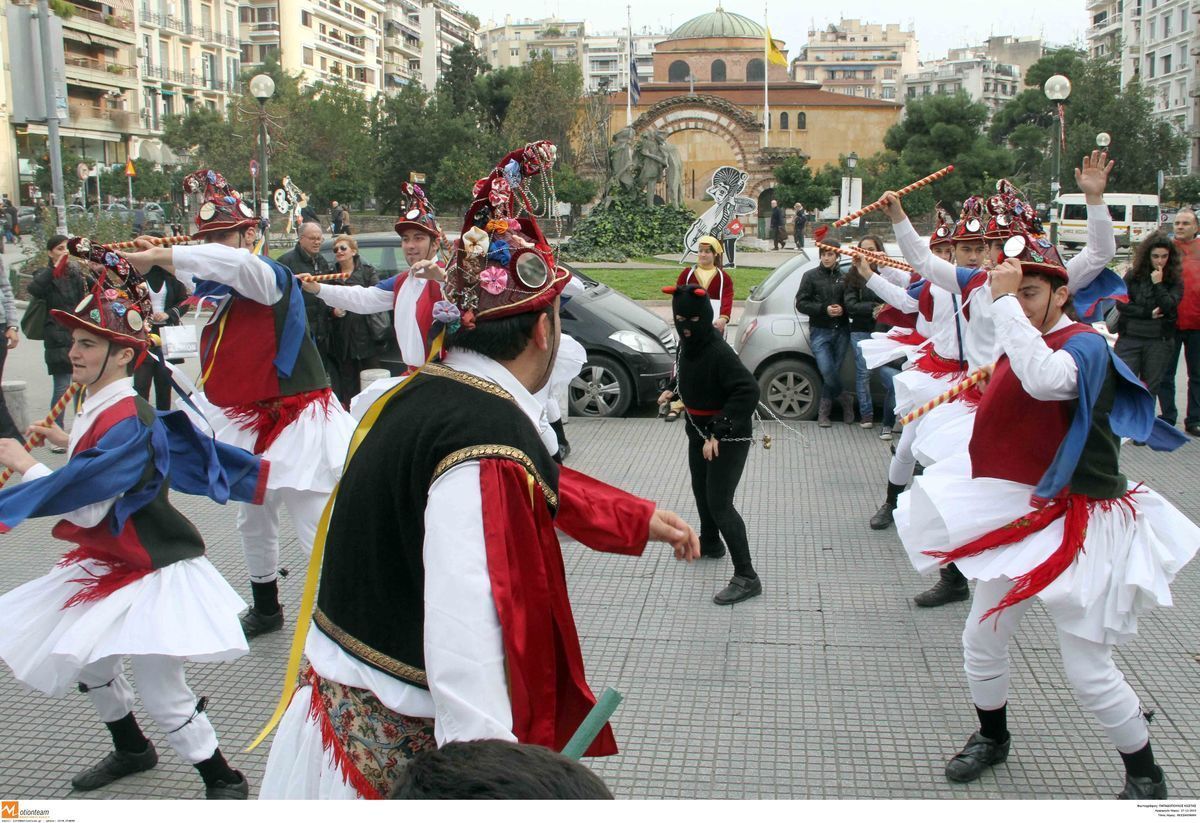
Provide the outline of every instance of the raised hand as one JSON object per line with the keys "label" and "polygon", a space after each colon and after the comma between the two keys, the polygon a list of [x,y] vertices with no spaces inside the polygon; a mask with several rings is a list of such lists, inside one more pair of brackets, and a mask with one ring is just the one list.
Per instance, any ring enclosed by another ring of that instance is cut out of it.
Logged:
{"label": "raised hand", "polygon": [[1076,183],[1079,189],[1088,199],[1090,204],[1100,204],[1107,185],[1108,177],[1114,165],[1114,161],[1109,160],[1107,151],[1093,150],[1091,154],[1083,157],[1081,167],[1077,167],[1074,171]]}

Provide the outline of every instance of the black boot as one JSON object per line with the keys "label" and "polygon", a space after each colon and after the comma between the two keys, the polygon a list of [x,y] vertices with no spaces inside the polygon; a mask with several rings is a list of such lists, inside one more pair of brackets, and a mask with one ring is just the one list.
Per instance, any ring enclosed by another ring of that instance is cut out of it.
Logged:
{"label": "black boot", "polygon": [[962,783],[975,781],[982,774],[983,770],[1003,762],[1007,759],[1011,744],[1011,738],[999,743],[982,735],[978,730],[969,739],[965,747],[946,764],[945,775],[949,780]]}
{"label": "black boot", "polygon": [[898,502],[898,496],[904,491],[905,486],[889,482],[887,486],[887,494],[885,502],[869,521],[869,525],[872,530],[883,530],[894,524],[893,514]]}
{"label": "black boot", "polygon": [[1158,780],[1148,777],[1136,777],[1127,773],[1124,789],[1117,795],[1117,799],[1152,800],[1164,800],[1168,798],[1167,783],[1162,769],[1158,768]]}
{"label": "black boot", "polygon": [[80,791],[89,791],[101,788],[123,777],[154,768],[158,761],[157,754],[153,744],[147,741],[145,751],[138,753],[114,750],[103,759],[88,769],[76,775],[72,780],[73,789]]}
{"label": "black boot", "polygon": [[555,433],[559,444],[559,450],[560,462],[565,461],[569,456],[571,448],[565,433],[565,428],[561,419],[550,423],[550,426]]}
{"label": "black boot", "polygon": [[939,581],[928,590],[914,597],[914,602],[921,607],[935,607],[958,601],[967,600],[970,596],[970,591],[967,579],[957,568],[954,564],[950,563],[942,567],[939,571]]}

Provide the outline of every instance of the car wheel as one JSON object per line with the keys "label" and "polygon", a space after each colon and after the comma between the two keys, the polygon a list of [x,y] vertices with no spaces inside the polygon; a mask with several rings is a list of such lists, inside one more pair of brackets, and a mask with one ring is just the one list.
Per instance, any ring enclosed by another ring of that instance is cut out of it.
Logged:
{"label": "car wheel", "polygon": [[790,359],[773,363],[761,373],[758,379],[762,403],[779,419],[789,421],[812,420],[817,416],[819,396],[822,383],[818,370],[807,362]]}
{"label": "car wheel", "polygon": [[619,417],[628,410],[633,400],[634,388],[632,380],[622,365],[614,358],[599,354],[589,354],[588,359],[578,375],[568,385],[568,398],[571,414],[588,417]]}

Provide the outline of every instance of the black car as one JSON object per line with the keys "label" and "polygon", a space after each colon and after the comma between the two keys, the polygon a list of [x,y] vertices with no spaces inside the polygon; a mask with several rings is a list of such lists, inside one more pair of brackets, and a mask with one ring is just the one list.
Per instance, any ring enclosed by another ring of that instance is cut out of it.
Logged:
{"label": "black car", "polygon": [[[664,321],[626,296],[564,264],[585,286],[584,293],[568,301],[561,309],[562,332],[575,338],[587,351],[588,359],[580,374],[568,387],[568,400],[572,414],[593,417],[623,416],[630,408],[655,402],[663,384],[672,372],[677,344],[673,329]],[[375,268],[383,279],[406,269],[399,236],[393,233],[379,232],[355,236],[361,258]],[[394,343],[381,359],[392,374],[399,374],[406,368]],[[332,239],[326,239],[321,253],[333,263]]]}

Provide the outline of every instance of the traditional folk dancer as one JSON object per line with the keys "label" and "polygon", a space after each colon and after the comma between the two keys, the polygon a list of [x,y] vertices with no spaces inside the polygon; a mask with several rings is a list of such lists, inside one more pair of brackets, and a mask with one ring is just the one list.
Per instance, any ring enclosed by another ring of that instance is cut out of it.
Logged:
{"label": "traditional folk dancer", "polygon": [[731,605],[762,594],[762,583],[753,566],[745,523],[733,502],[751,446],[752,417],[759,400],[758,383],[713,326],[712,296],[697,285],[666,287],[664,292],[672,295],[672,311],[680,345],[675,387],[668,387],[659,398],[659,404],[677,400],[683,404],[688,446],[688,461],[692,490],[701,522],[700,545],[701,557],[722,558],[728,545],[734,573],[728,584],[712,598],[717,605]]}
{"label": "traditional folk dancer", "polygon": [[0,464],[25,475],[22,483],[0,491],[0,531],[6,532],[30,517],[58,516],[52,535],[75,545],[53,571],[0,597],[6,627],[0,635],[0,656],[24,685],[58,698],[74,687],[88,695],[111,735],[115,750],[71,780],[75,790],[89,791],[157,765],[158,755],[133,715],[134,693],[124,673],[124,658],[129,658],[142,704],[179,756],[198,770],[208,799],[246,799],[249,782],[226,762],[205,709],[207,698],[197,699],[185,680],[184,661],[225,662],[248,651],[237,617],[246,605],[207,559],[200,532],[168,500],[168,488],[213,499],[260,503],[268,477],[268,463],[244,451],[216,443],[178,412],[158,413],[134,391],[132,373],[148,347],[146,324],[151,311],[149,295],[133,278],[124,258],[84,239],[71,240],[73,250],[104,266],[126,285],[117,290],[99,281],[73,314],[54,309],[53,318],[72,331],[72,379],[87,391],[70,436],[57,425],[30,428],[53,444],[70,447],[67,465],[55,471],[38,462],[13,439],[0,440]]}
{"label": "traditional folk dancer", "polygon": [[1002,353],[979,406],[968,453],[934,464],[901,499],[897,527],[916,569],[923,572],[950,560],[978,583],[963,635],[965,672],[981,726],[945,768],[947,779],[968,783],[1008,757],[1011,741],[1007,723],[1010,640],[1036,594],[1055,623],[1067,676],[1082,707],[1092,711],[1124,762],[1127,777],[1119,798],[1166,799],[1167,781],[1152,755],[1146,719],[1138,697],[1112,659],[1113,648],[1137,635],[1137,616],[1155,607],[1171,605],[1170,582],[1200,547],[1200,530],[1157,493],[1128,481],[1118,468],[1121,435],[1169,450],[1187,438],[1155,419],[1153,398],[1096,331],[1063,314],[1071,295],[1067,270],[1055,249],[1028,232],[1011,237],[1004,249],[1006,260],[991,272],[988,303]]}
{"label": "traditional folk dancer", "polygon": [[[144,250],[127,255],[131,263],[142,272],[157,264],[187,281],[196,281],[196,296],[218,300],[218,306],[201,334],[201,392],[194,393],[185,411],[212,427],[218,439],[269,459],[272,469],[263,506],[241,506],[237,522],[248,566],[254,603],[241,622],[248,638],[282,629],[283,614],[278,595],[279,513],[286,506],[305,555],[310,552],[320,514],[340,474],[354,423],[333,396],[328,378],[306,324],[302,295],[297,281],[287,269],[267,257],[251,254],[257,223],[251,209],[217,172],[202,170],[185,177],[185,189],[204,195],[193,237],[204,241],[204,245],[161,248],[143,241]],[[191,405],[203,412],[202,420]]]}
{"label": "traditional folk dancer", "polygon": [[[552,452],[555,460],[561,464],[568,458],[571,450],[563,421],[564,410],[560,406],[558,398],[580,374],[587,361],[587,350],[570,335],[563,332],[560,336],[560,342],[552,373],[546,385],[538,394],[544,403],[548,425],[556,438],[556,450]],[[565,307],[569,301],[583,294],[586,289],[578,277],[571,275],[566,282],[560,296],[560,307]]]}
{"label": "traditional folk dancer", "polygon": [[[555,528],[596,549],[639,555],[648,540],[669,540],[679,560],[698,557],[698,538],[679,517],[554,462],[538,429],[544,409],[534,396],[551,375],[558,345],[558,297],[568,274],[556,265],[521,187],[525,178],[549,172],[554,147],[541,142],[512,153],[477,187],[437,313],[445,318],[449,355],[404,379],[369,409],[358,432],[329,522],[312,629],[297,629],[310,665],[286,707],[268,759],[262,797],[385,798],[407,758],[448,741],[494,738],[561,748],[596,701],[586,683]],[[592,757],[617,751],[607,726],[587,751]],[[488,260],[489,245],[500,241],[513,251],[505,267]]]}

